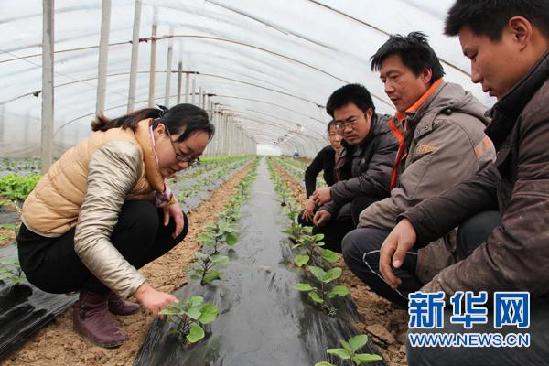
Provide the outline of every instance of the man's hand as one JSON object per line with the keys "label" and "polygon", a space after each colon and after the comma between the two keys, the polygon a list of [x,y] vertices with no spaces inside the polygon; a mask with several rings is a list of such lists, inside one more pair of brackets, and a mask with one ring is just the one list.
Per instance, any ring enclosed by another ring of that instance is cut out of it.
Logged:
{"label": "man's hand", "polygon": [[399,268],[403,264],[406,253],[412,249],[416,240],[416,235],[415,230],[410,221],[404,219],[398,223],[384,241],[381,248],[379,267],[382,275],[386,283],[395,288],[401,284],[401,280],[393,274],[393,268]]}
{"label": "man's hand", "polygon": [[331,194],[330,189],[329,187],[325,187],[323,188],[317,188],[315,192],[314,192],[312,196],[318,206],[320,206],[331,200]]}
{"label": "man's hand", "polygon": [[182,231],[185,225],[184,221],[184,217],[180,206],[178,202],[163,207],[164,213],[164,226],[167,226],[171,217],[173,217],[176,226],[175,230],[172,234],[172,238],[176,238]]}
{"label": "man's hand", "polygon": [[318,210],[313,219],[313,224],[318,227],[322,227],[323,226],[331,219],[331,215],[329,211],[325,210]]}
{"label": "man's hand", "polygon": [[316,206],[316,205],[313,199],[311,197],[306,201],[305,206],[305,208],[303,214],[303,218],[308,221],[312,221],[314,217],[314,213]]}

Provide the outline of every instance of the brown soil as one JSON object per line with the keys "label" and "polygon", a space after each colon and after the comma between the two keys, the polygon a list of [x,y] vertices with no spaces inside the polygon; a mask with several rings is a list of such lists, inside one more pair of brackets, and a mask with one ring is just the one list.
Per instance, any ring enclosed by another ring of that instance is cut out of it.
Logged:
{"label": "brown soil", "polygon": [[[402,366],[407,365],[405,349],[405,339],[408,321],[407,311],[396,308],[388,301],[374,293],[359,279],[353,274],[345,264],[342,259],[339,264],[343,269],[343,273],[341,279],[350,289],[352,298],[362,319],[361,323],[355,325],[358,330],[369,334],[372,340],[378,347],[382,356],[389,366]],[[274,163],[273,167],[291,189],[296,199],[300,204],[304,205],[306,198],[305,189],[278,164]]]}
{"label": "brown soil", "polygon": [[0,228],[0,247],[14,242],[15,240],[15,231],[10,229],[11,230],[8,230]]}
{"label": "brown soil", "polygon": [[[20,349],[14,353],[5,361],[4,365],[14,366],[19,365],[31,366],[70,365],[133,365],[135,356],[141,345],[150,325],[154,318],[143,311],[129,317],[117,317],[130,336],[130,340],[117,349],[113,350],[107,350],[96,346],[78,336],[72,329],[71,311],[69,310],[55,319],[46,327],[42,329]],[[213,193],[210,199],[189,213],[189,232],[184,242],[162,257],[142,268],[148,282],[158,289],[167,292],[171,292],[187,283],[184,268],[192,259],[194,252],[200,249],[196,239],[205,223],[213,221],[233,194],[236,186],[249,172],[252,167],[248,165]]]}

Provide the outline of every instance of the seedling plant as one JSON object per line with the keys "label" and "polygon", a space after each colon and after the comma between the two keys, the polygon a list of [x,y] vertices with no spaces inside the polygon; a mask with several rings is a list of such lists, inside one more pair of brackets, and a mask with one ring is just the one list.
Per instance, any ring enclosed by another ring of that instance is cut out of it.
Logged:
{"label": "seedling plant", "polygon": [[170,333],[175,334],[187,344],[192,344],[202,340],[205,336],[205,332],[203,326],[212,323],[218,317],[219,311],[217,307],[213,304],[205,303],[203,297],[199,296],[191,296],[184,301],[173,303],[165,307],[159,314],[166,317],[174,326],[170,329]]}
{"label": "seedling plant", "polygon": [[[378,355],[365,353],[358,353],[358,351],[366,345],[368,341],[368,335],[358,335],[346,341],[342,340],[339,341],[343,348],[328,349],[327,353],[347,362],[350,366],[356,366],[374,362],[382,361],[382,357]],[[315,366],[337,366],[332,363],[327,361],[316,362]]]}
{"label": "seedling plant", "polygon": [[315,280],[312,281],[302,282],[295,285],[295,289],[301,292],[305,292],[310,300],[331,316],[336,316],[336,308],[329,304],[328,299],[332,299],[336,297],[343,297],[349,295],[349,289],[344,285],[335,285],[332,283],[341,276],[342,270],[338,267],[334,267],[327,271],[317,266],[306,266],[307,272],[313,275]]}
{"label": "seedling plant", "polygon": [[202,251],[195,253],[195,261],[189,272],[190,279],[199,280],[201,285],[207,285],[222,278],[221,267],[227,265],[230,261],[229,256],[221,252],[225,246],[234,247],[238,240],[236,235],[234,226],[240,217],[240,209],[246,198],[248,198],[250,186],[256,176],[256,171],[258,160],[253,161],[252,170],[254,173],[250,174],[240,182],[237,188],[237,193],[231,197],[231,199],[220,214],[217,222],[205,225],[204,230],[199,236],[198,239],[202,246]]}
{"label": "seedling plant", "polygon": [[15,259],[5,259],[0,262],[0,282],[9,285],[17,285],[22,283],[25,281],[26,277],[19,264],[18,260],[14,258]]}

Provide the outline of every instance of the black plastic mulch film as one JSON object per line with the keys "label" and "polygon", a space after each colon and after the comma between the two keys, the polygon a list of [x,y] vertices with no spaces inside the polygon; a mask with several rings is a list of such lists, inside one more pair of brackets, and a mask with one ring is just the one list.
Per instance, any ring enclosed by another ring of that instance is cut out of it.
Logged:
{"label": "black plastic mulch film", "polygon": [[[72,305],[77,299],[78,295],[62,295],[50,294],[42,291],[25,281],[20,284],[14,285],[0,282],[0,361],[5,358],[13,351],[24,343],[28,338],[53,319]],[[0,249],[0,261],[17,258],[17,253],[15,244],[11,244]]]}
{"label": "black plastic mulch film", "polygon": [[[289,224],[275,198],[273,185],[268,176],[264,161],[261,162],[257,179],[253,184],[251,196],[242,209],[241,227],[239,241],[231,253],[231,262],[223,271],[223,279],[203,287],[194,282],[176,291],[175,295],[182,299],[192,295],[202,295],[206,302],[214,303],[220,310],[219,318],[206,328],[207,338],[192,346],[185,346],[179,338],[169,332],[170,324],[165,320],[154,321],[135,360],[135,365],[250,366],[306,365],[311,366],[322,360],[327,360],[326,349],[340,347],[338,339],[347,339],[357,334],[352,325],[360,320],[354,305],[349,299],[337,302],[337,316],[330,317],[310,304],[304,295],[293,288],[300,280],[298,273],[286,265],[291,259],[291,253],[283,230]],[[368,344],[361,352],[375,353]],[[370,365],[384,365],[380,362]]]}

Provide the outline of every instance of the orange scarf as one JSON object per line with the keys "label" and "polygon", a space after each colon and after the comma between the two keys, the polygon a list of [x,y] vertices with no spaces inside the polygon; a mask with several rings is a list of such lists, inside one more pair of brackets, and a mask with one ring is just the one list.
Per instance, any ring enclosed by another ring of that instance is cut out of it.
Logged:
{"label": "orange scarf", "polygon": [[[402,161],[407,156],[405,143],[404,142],[404,138],[407,128],[406,119],[406,115],[415,113],[424,105],[428,98],[432,96],[444,79],[441,78],[434,82],[417,101],[404,112],[396,112],[394,117],[389,122],[389,126],[394,136],[399,143],[399,147],[392,171],[390,185],[391,190],[396,187],[398,176],[398,167]],[[395,125],[395,120],[403,126],[404,133]]]}

